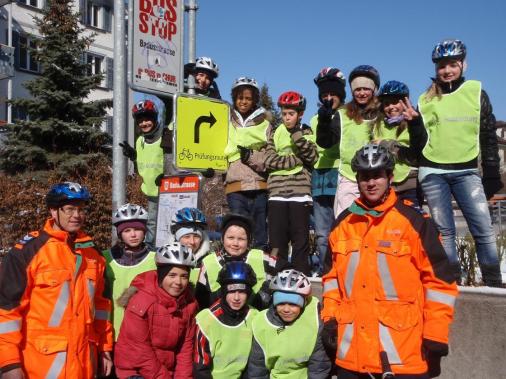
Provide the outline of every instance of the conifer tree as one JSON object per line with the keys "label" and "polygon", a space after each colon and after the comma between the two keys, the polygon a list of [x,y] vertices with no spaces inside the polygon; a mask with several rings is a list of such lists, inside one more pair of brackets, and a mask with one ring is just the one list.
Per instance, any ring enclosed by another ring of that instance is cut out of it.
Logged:
{"label": "conifer tree", "polygon": [[260,105],[272,114],[272,122],[273,127],[277,127],[282,122],[280,113],[272,99],[271,95],[269,94],[269,90],[268,85],[264,83],[260,90]]}
{"label": "conifer tree", "polygon": [[5,172],[12,174],[25,171],[48,170],[56,170],[62,173],[84,173],[96,160],[104,157],[111,142],[110,136],[99,129],[108,108],[112,105],[112,100],[85,101],[92,89],[97,88],[104,77],[100,74],[91,76],[91,68],[83,61],[84,53],[93,41],[93,35],[85,35],[85,29],[79,25],[79,14],[72,10],[72,0],[49,0],[41,18],[34,18],[41,37],[35,37],[37,48],[30,51],[41,68],[41,75],[23,85],[29,90],[31,97],[12,100],[12,106],[23,110],[28,116],[28,120],[16,120],[8,126],[7,139],[3,150],[0,154],[0,166]]}

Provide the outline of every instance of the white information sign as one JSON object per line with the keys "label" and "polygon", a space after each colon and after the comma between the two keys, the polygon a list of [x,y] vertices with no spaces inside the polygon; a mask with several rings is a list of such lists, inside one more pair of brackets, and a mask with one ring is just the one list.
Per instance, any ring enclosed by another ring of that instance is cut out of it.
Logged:
{"label": "white information sign", "polygon": [[132,0],[129,4],[129,84],[131,88],[138,91],[152,93],[166,96],[183,90],[182,66],[183,52],[183,14],[184,0]]}

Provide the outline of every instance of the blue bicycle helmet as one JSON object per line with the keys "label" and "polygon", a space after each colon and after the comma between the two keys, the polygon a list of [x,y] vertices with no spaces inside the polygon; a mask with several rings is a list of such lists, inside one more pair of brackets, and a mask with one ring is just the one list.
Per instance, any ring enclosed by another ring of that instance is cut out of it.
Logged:
{"label": "blue bicycle helmet", "polygon": [[256,274],[250,265],[242,261],[230,261],[232,262],[227,262],[219,272],[217,282],[223,287],[228,284],[243,283],[249,286],[249,287],[253,287],[257,282]]}
{"label": "blue bicycle helmet", "polygon": [[409,97],[409,89],[406,84],[403,83],[398,81],[393,80],[385,83],[381,88],[378,95],[380,97],[394,96],[397,97]]}
{"label": "blue bicycle helmet", "polygon": [[171,233],[175,234],[178,229],[184,227],[198,227],[204,229],[207,225],[206,217],[199,209],[186,207],[178,210],[173,216],[171,222]]}
{"label": "blue bicycle helmet", "polygon": [[355,67],[350,74],[348,79],[351,86],[351,83],[356,77],[363,76],[370,78],[375,84],[377,89],[378,88],[380,87],[380,77],[379,73],[373,66],[367,65],[360,65],[356,67]]}
{"label": "blue bicycle helmet", "polygon": [[46,203],[48,207],[52,207],[57,208],[72,201],[82,201],[87,202],[91,200],[91,196],[87,188],[77,183],[71,182],[64,182],[53,185],[49,191],[46,196]]}
{"label": "blue bicycle helmet", "polygon": [[461,60],[465,59],[466,55],[466,46],[462,41],[455,39],[450,40],[445,40],[437,44],[434,48],[432,52],[432,61],[435,63],[445,58],[450,58],[454,59]]}

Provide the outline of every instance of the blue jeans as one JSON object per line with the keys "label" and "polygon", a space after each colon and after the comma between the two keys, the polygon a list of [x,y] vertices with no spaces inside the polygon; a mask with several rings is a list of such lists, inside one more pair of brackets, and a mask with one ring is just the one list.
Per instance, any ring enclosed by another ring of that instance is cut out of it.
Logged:
{"label": "blue jeans", "polygon": [[[456,229],[451,200],[452,194],[463,214],[475,243],[478,260],[483,273],[483,266],[499,266],[495,232],[492,226],[488,205],[478,171],[472,171],[443,174],[431,174],[425,177],[421,183],[423,191],[430,209],[431,214],[442,236],[442,243],[451,264],[458,265],[459,261],[456,246]],[[483,275],[485,282],[487,278]]]}
{"label": "blue jeans", "polygon": [[328,237],[335,219],[333,206],[334,204],[334,196],[318,196],[313,198],[313,219],[316,237],[316,241],[319,257],[319,261],[318,270],[320,274],[323,273],[323,267],[328,247]]}
{"label": "blue jeans", "polygon": [[267,191],[261,190],[254,190],[252,191],[246,191],[234,192],[227,194],[227,202],[231,212],[234,213],[239,213],[251,218],[254,223],[253,238],[252,246],[265,251],[268,250],[267,223]]}

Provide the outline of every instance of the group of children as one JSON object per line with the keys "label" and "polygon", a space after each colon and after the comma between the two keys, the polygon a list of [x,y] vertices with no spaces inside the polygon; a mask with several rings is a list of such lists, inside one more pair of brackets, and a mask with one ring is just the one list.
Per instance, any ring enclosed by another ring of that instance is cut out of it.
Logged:
{"label": "group of children", "polygon": [[[118,237],[118,243],[103,254],[106,258],[107,295],[113,302],[112,317],[116,341],[114,351],[115,374],[120,378],[238,378],[249,374],[256,377],[290,373],[293,377],[326,377],[330,371],[331,364],[320,341],[319,300],[311,296],[311,284],[304,274],[271,258],[261,250],[252,248],[253,225],[250,219],[240,214],[231,213],[224,216],[221,227],[222,249],[210,253],[205,216],[197,208],[182,208],[174,216],[170,225],[175,240],[151,252],[144,240],[147,229],[147,211],[139,205],[125,204],[114,213],[113,221]],[[289,343],[302,333],[310,338],[311,342],[297,347]]]}

